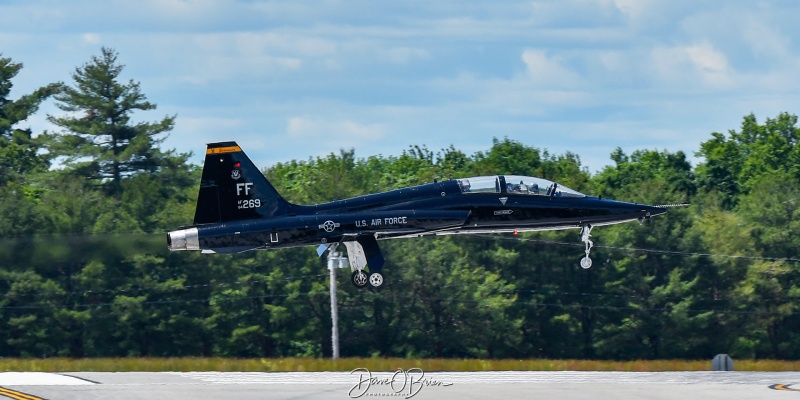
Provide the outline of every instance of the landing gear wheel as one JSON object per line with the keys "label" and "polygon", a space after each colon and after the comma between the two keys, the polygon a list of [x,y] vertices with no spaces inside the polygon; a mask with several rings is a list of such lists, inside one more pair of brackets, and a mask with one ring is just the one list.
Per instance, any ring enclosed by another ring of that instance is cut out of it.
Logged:
{"label": "landing gear wheel", "polygon": [[591,232],[593,226],[589,224],[582,226],[581,235],[581,240],[585,245],[585,257],[580,260],[580,266],[585,269],[589,269],[592,265],[592,261],[590,258],[590,252],[594,242],[590,240]]}
{"label": "landing gear wheel", "polygon": [[368,281],[368,277],[366,273],[362,270],[357,270],[352,273],[351,278],[352,283],[358,288],[363,288],[367,285]]}
{"label": "landing gear wheel", "polygon": [[383,285],[384,281],[384,279],[381,273],[377,272],[374,272],[369,275],[369,282],[371,286],[375,288],[379,288]]}

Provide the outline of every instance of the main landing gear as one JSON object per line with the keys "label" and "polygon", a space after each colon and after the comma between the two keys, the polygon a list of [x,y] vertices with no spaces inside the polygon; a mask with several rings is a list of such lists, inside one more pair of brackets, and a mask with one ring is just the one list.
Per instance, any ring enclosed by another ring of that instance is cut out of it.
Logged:
{"label": "main landing gear", "polygon": [[355,287],[360,289],[365,287],[369,284],[372,288],[379,288],[383,285],[384,281],[383,275],[379,272],[373,272],[369,274],[363,269],[355,270],[351,275],[351,281]]}
{"label": "main landing gear", "polygon": [[[358,288],[363,288],[369,286],[377,289],[383,286],[384,282],[384,278],[381,272],[385,262],[374,236],[370,235],[358,236],[355,241],[345,241],[344,243],[347,248],[348,258],[352,272],[351,279],[352,283]],[[369,267],[370,273],[364,270]]]}
{"label": "main landing gear", "polygon": [[356,270],[351,275],[351,280],[354,286],[358,288],[364,288],[368,282],[368,278],[367,273],[363,270]]}
{"label": "main landing gear", "polygon": [[[317,252],[320,256],[326,251],[328,251],[328,268],[332,270],[336,268],[346,268],[345,261],[349,263],[352,272],[351,277],[351,281],[354,286],[360,289],[369,286],[377,289],[382,287],[384,283],[384,276],[380,273],[385,262],[375,241],[374,237],[371,237],[371,241],[367,238],[359,239],[367,246],[365,250],[361,242],[356,241],[350,242],[343,242],[347,248],[348,257],[344,257],[339,253],[334,251],[340,243],[329,244],[331,245],[323,244],[317,248]],[[364,269],[369,266],[371,273],[369,273]]]}
{"label": "main landing gear", "polygon": [[382,274],[378,272],[372,272],[369,276],[369,282],[372,287],[377,288],[381,287],[384,283],[384,279]]}
{"label": "main landing gear", "polygon": [[593,242],[589,239],[591,235],[590,234],[593,227],[589,224],[582,226],[581,235],[581,241],[585,243],[585,257],[582,258],[580,262],[580,266],[585,269],[589,269],[592,265],[592,261],[590,257],[590,251],[593,246]]}

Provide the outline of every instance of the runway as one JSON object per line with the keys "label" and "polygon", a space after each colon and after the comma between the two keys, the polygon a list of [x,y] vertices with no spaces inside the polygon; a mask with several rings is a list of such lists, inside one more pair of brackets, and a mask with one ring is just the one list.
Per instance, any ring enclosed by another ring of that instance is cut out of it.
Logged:
{"label": "runway", "polygon": [[95,372],[52,373],[12,372],[0,373],[0,397],[29,400],[46,399],[221,399],[351,399],[355,398],[440,399],[644,399],[800,399],[800,372],[586,372],[568,371],[552,372],[530,371],[456,372],[426,372],[412,369],[388,372],[384,371],[259,373],[197,372],[133,372],[117,373]]}

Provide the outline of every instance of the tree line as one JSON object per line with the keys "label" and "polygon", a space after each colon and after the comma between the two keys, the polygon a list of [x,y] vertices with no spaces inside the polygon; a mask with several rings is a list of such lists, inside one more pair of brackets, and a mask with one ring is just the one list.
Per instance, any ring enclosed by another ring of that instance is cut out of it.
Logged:
{"label": "tree line", "polygon": [[[263,172],[288,200],[304,205],[457,177],[510,174],[544,177],[587,194],[650,204],[691,203],[691,207],[677,208],[645,225],[631,223],[595,229],[594,267],[585,271],[578,266],[583,250],[577,230],[509,235],[446,236],[381,242],[388,264],[386,287],[379,291],[354,289],[340,271],[338,290],[342,356],[646,359],[669,358],[710,358],[723,351],[737,358],[800,359],[800,257],[800,131],[795,114],[783,113],[759,123],[755,115],[746,115],[737,129],[709,135],[696,152],[703,161],[692,167],[684,153],[643,149],[627,154],[618,148],[611,156],[613,164],[591,175],[574,153],[555,154],[506,138],[493,140],[487,150],[468,155],[454,146],[436,151],[414,145],[398,156],[356,157],[354,150],[272,165]],[[178,117],[165,116],[155,122],[132,122],[131,115],[155,110],[135,80],[123,81],[115,50],[103,47],[100,54],[74,70],[70,84],[52,83],[17,99],[9,99],[13,82],[22,65],[0,54],[0,357],[218,356],[245,357],[330,356],[331,332],[328,276],[324,261],[310,247],[222,256],[166,251],[164,232],[192,222],[201,166],[190,164],[189,155],[160,147]],[[59,131],[37,132],[21,127],[50,98],[64,113],[47,118]]]}

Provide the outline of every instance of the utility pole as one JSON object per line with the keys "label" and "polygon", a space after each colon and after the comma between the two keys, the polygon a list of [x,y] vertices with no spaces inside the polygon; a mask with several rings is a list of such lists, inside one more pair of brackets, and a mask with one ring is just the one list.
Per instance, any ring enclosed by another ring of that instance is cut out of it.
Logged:
{"label": "utility pole", "polygon": [[338,308],[336,282],[336,270],[339,268],[345,268],[346,266],[347,258],[342,256],[340,252],[335,252],[336,245],[333,245],[328,252],[327,263],[330,275],[330,290],[331,308],[332,330],[332,359],[338,359],[340,355],[339,348],[338,319]]}

